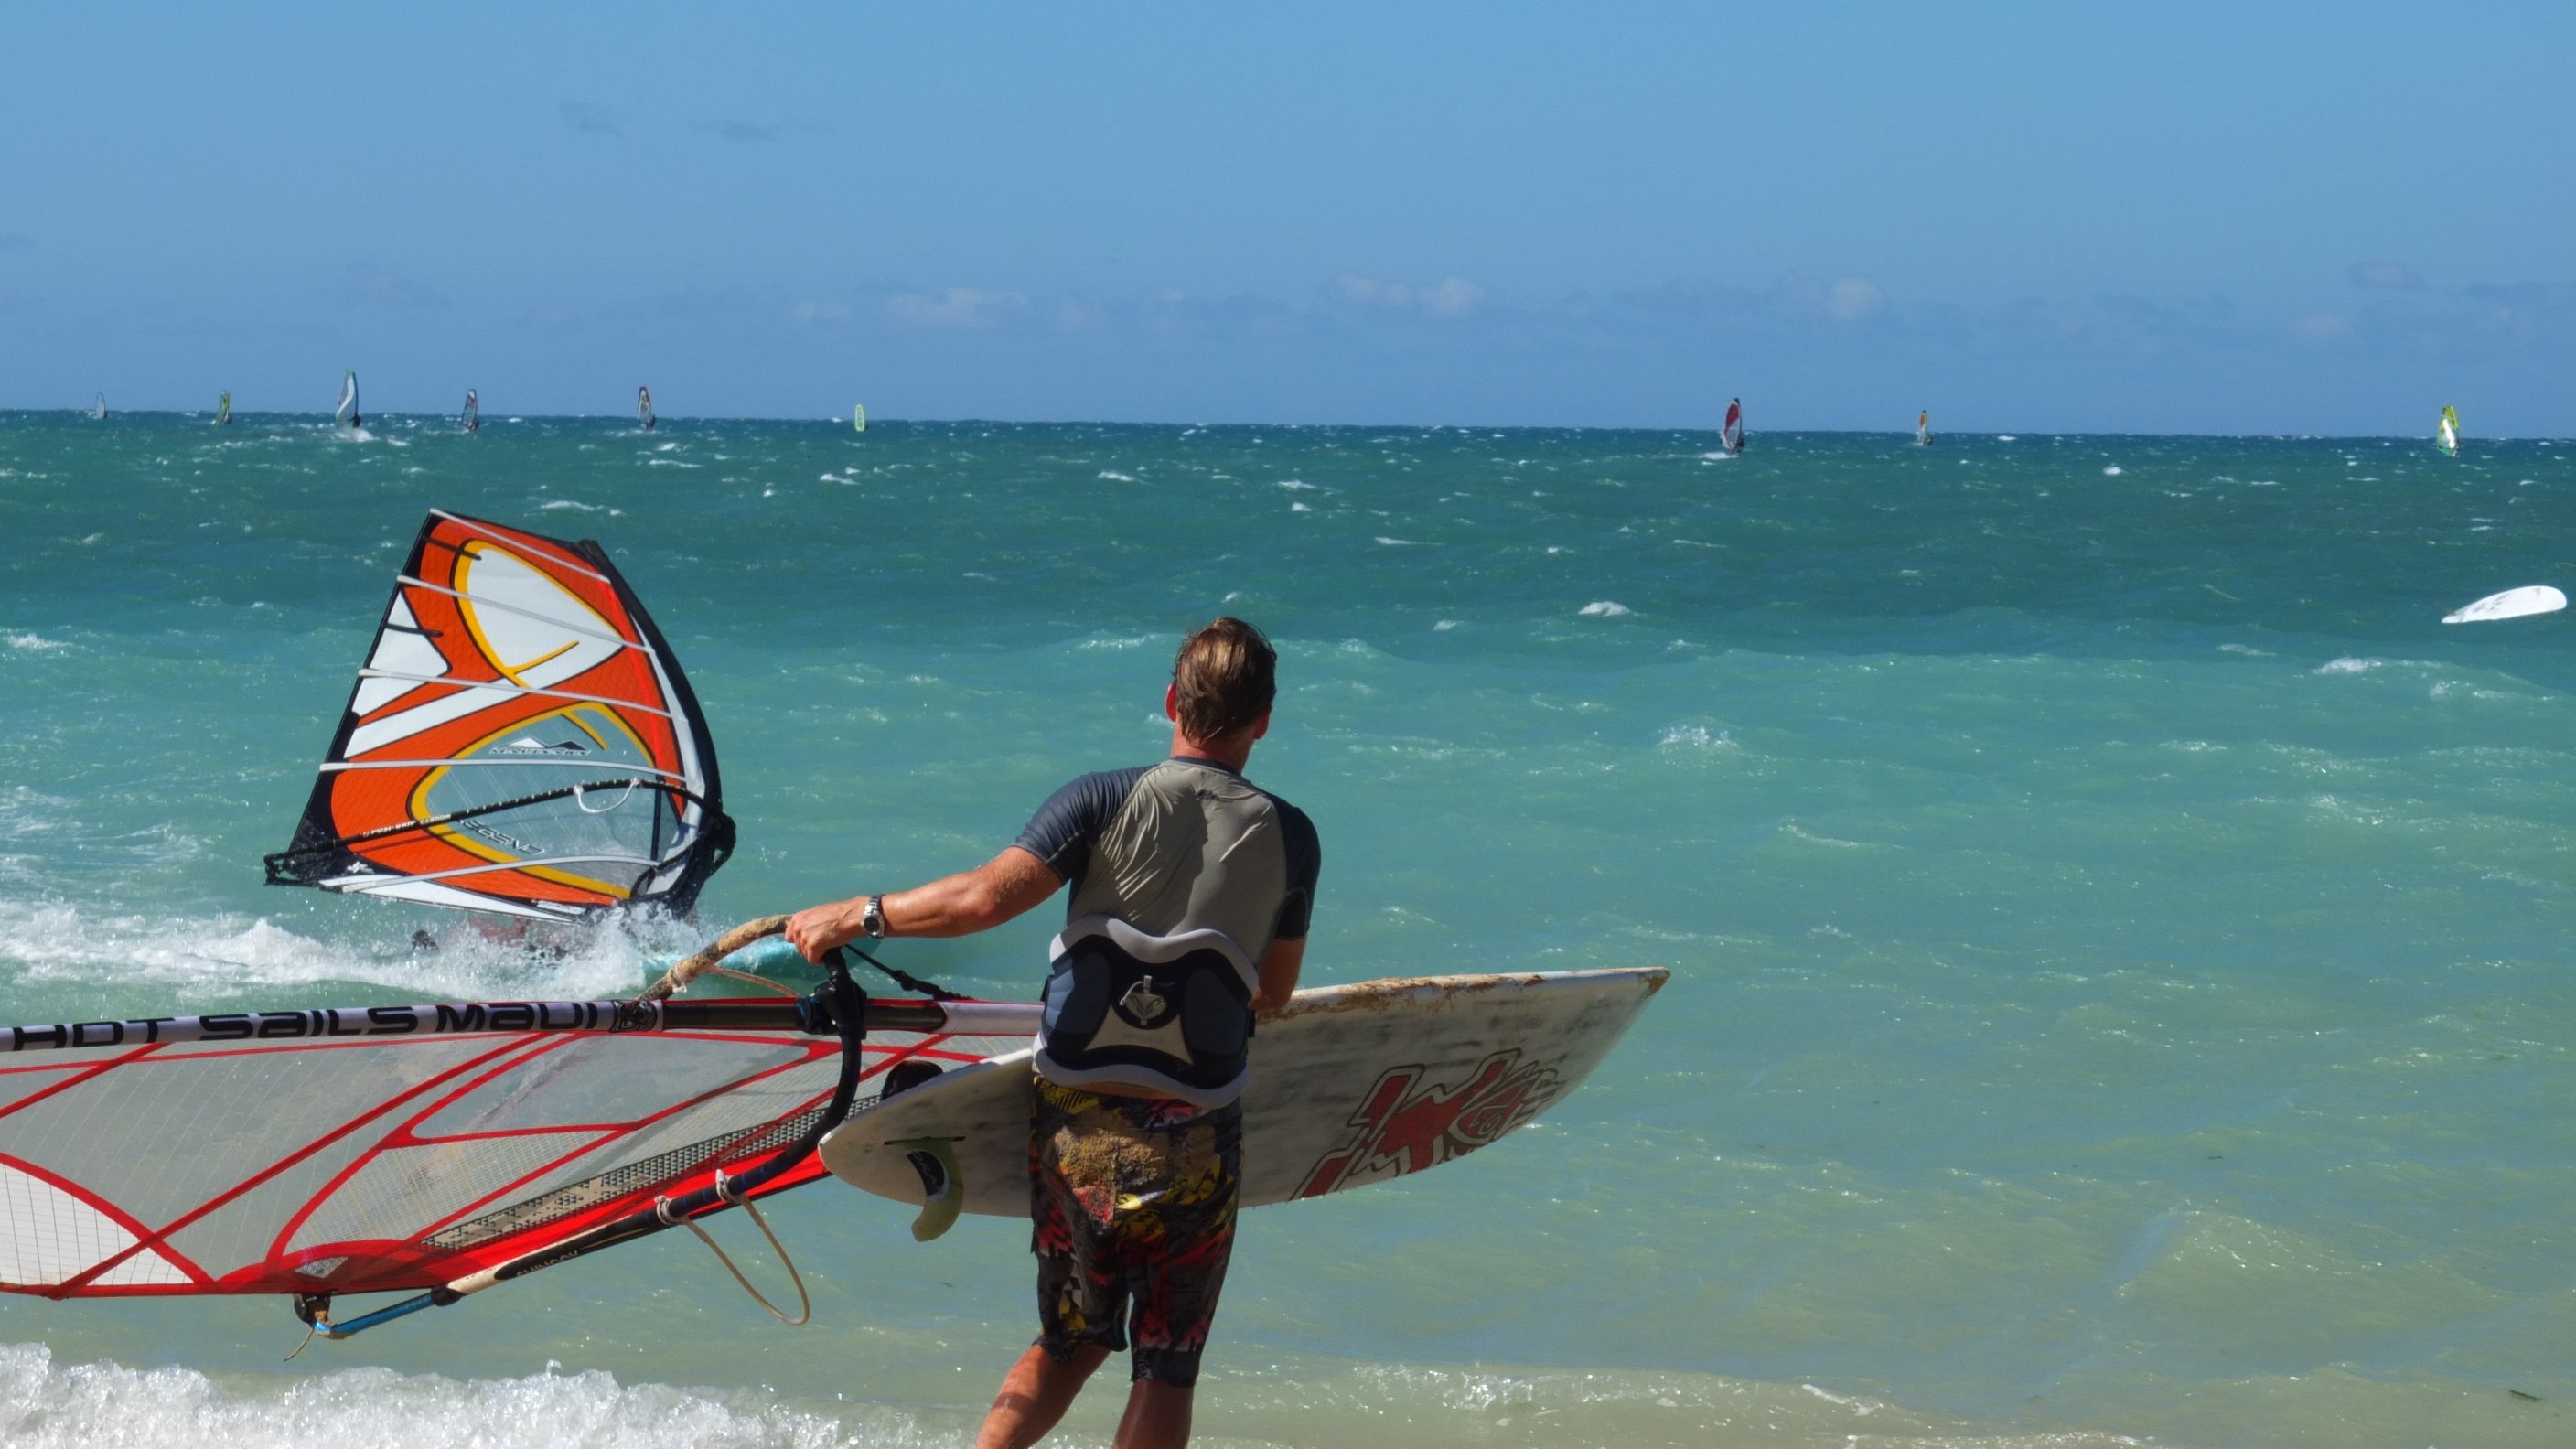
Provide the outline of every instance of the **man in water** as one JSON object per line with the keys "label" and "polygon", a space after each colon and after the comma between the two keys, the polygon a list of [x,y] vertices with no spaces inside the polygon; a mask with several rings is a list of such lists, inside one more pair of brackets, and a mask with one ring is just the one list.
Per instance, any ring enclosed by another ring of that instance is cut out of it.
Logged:
{"label": "man in water", "polygon": [[1129,1347],[1132,1302],[1132,1389],[1115,1440],[1120,1449],[1170,1449],[1187,1443],[1199,1360],[1230,1258],[1240,1181],[1240,1103],[1253,1016],[1286,1004],[1298,979],[1321,855],[1307,816],[1243,778],[1248,753],[1270,727],[1276,652],[1250,623],[1221,617],[1183,642],[1163,706],[1174,723],[1170,757],[1158,764],[1081,776],[1050,796],[1015,843],[981,867],[916,888],[812,907],[790,918],[785,934],[811,961],[860,936],[955,936],[990,929],[1026,912],[1069,883],[1067,926],[1056,942],[1037,1054],[1029,1157],[1041,1334],[1008,1373],[982,1427],[977,1449],[1026,1449],[1050,1431],[1109,1353]]}

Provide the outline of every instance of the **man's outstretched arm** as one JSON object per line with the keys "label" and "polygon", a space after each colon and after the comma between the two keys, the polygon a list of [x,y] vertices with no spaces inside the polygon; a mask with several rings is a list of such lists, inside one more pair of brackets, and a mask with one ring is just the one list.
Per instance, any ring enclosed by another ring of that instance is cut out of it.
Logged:
{"label": "man's outstretched arm", "polygon": [[[1013,845],[982,866],[913,889],[884,893],[881,906],[888,936],[949,937],[981,932],[1009,921],[1047,899],[1062,882],[1052,869],[1028,851]],[[828,951],[862,937],[867,894],[814,907],[795,913],[785,927],[786,938],[810,961],[818,961]]]}

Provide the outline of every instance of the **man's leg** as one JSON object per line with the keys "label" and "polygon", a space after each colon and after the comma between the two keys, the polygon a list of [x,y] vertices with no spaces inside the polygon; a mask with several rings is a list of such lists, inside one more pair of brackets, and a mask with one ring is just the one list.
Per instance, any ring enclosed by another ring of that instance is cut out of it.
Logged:
{"label": "man's leg", "polygon": [[1115,1449],[1184,1449],[1190,1437],[1194,1387],[1179,1387],[1147,1379],[1135,1380],[1115,1441]]}
{"label": "man's leg", "polygon": [[[1057,1424],[1089,1377],[1108,1356],[1109,1349],[1094,1345],[1078,1345],[1064,1363],[1058,1363],[1042,1345],[1033,1344],[1009,1371],[979,1432],[976,1449],[1029,1449]],[[1186,1440],[1187,1407],[1185,1390],[1182,1414],[1183,1438],[1170,1442],[1180,1444]]]}

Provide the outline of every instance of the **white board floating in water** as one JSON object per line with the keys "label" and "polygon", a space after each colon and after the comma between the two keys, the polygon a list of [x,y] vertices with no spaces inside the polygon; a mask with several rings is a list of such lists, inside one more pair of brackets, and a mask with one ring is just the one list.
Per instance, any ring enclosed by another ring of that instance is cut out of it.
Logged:
{"label": "white board floating in water", "polygon": [[2539,585],[2515,588],[2485,597],[2445,616],[2442,623],[2449,624],[2500,620],[2564,610],[2568,605],[2567,595],[2553,586]]}
{"label": "white board floating in water", "polygon": [[[1242,1207],[1338,1192],[1437,1166],[1489,1144],[1530,1121],[1580,1084],[1616,1044],[1669,972],[1651,968],[1395,979],[1300,991],[1285,1010],[1259,1023],[1245,1096]],[[955,1068],[850,1117],[821,1143],[820,1156],[832,1173],[869,1193],[925,1206],[915,1236],[935,1236],[958,1211],[1000,1216],[1029,1214],[1028,1143],[1033,1077],[1030,1051]]]}

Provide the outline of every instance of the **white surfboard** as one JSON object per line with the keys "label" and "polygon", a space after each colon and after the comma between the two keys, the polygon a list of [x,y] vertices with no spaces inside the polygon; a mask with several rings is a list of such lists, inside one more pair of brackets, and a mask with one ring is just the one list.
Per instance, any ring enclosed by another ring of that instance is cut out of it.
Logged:
{"label": "white surfboard", "polygon": [[[1300,991],[1287,1008],[1259,1023],[1244,1102],[1243,1206],[1261,1206],[1379,1182],[1455,1160],[1526,1124],[1580,1084],[1614,1046],[1670,973],[1653,967],[1574,972],[1393,979]],[[1029,1050],[947,1071],[856,1114],[822,1141],[820,1158],[837,1177],[873,1194],[924,1206],[916,1237],[936,1236],[960,1212],[1025,1217],[1030,1209],[1027,1158],[1033,1075]]]}
{"label": "white surfboard", "polygon": [[2515,588],[2487,596],[2446,615],[2441,622],[2451,624],[2502,620],[2562,610],[2568,607],[2568,597],[2559,589],[2545,584]]}

